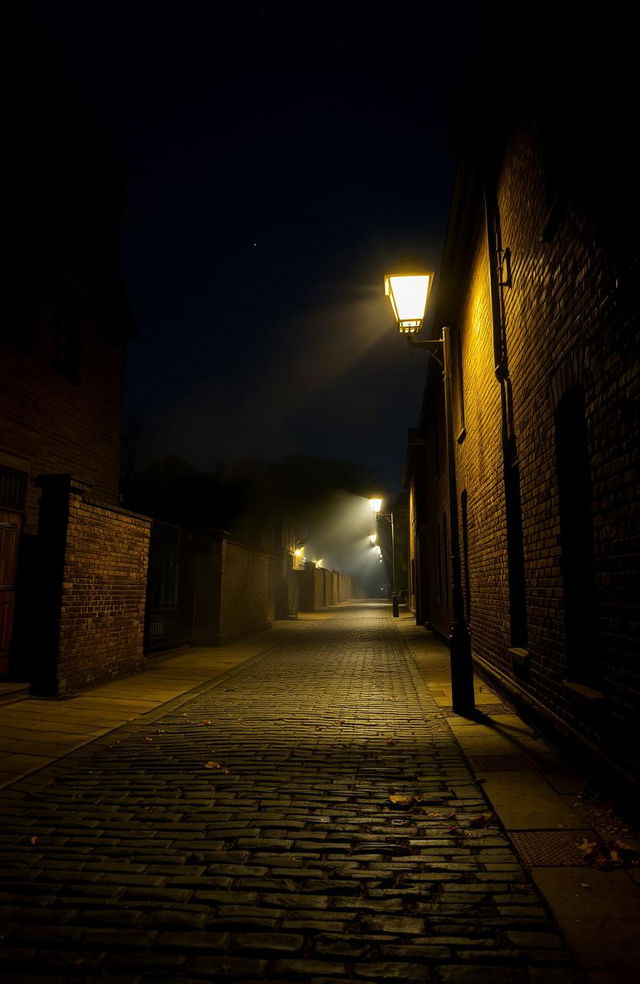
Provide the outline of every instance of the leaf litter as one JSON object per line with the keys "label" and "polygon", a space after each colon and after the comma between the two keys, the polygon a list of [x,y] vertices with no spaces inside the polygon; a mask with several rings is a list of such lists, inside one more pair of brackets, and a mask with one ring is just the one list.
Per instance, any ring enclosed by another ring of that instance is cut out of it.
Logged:
{"label": "leaf litter", "polygon": [[208,769],[215,769],[227,774],[231,771],[221,763],[212,760],[205,762],[204,767]]}

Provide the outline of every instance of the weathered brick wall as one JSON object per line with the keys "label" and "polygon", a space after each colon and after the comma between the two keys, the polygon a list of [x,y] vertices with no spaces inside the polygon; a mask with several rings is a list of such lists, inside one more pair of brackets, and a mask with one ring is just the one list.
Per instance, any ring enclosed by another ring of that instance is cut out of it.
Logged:
{"label": "weathered brick wall", "polygon": [[222,552],[221,565],[220,642],[224,643],[270,626],[274,618],[274,597],[271,555],[265,551],[253,550],[243,545],[224,539],[221,543]]}
{"label": "weathered brick wall", "polygon": [[[543,237],[548,210],[538,132],[533,123],[515,128],[507,145],[497,186],[497,201],[503,245],[511,251],[512,286],[503,290],[505,335],[520,477],[528,642],[526,666],[517,666],[510,651],[506,518],[501,429],[504,420],[500,386],[495,371],[485,230],[479,232],[456,331],[460,333],[465,437],[455,448],[459,496],[468,493],[468,532],[472,643],[475,656],[518,690],[548,720],[602,749],[626,771],[639,775],[640,769],[629,739],[640,711],[640,665],[638,661],[638,598],[631,585],[638,554],[637,364],[639,289],[637,262],[615,258],[603,238],[586,191],[576,182],[558,217],[554,233]],[[602,701],[586,712],[567,683],[567,668],[554,413],[563,394],[575,382],[584,386],[589,464],[592,482],[597,616],[602,660]],[[439,497],[432,481],[432,515],[448,511],[444,488]],[[456,421],[463,417],[459,394],[460,368],[457,364],[454,384]],[[434,535],[430,530],[429,546],[434,551]]]}
{"label": "weathered brick wall", "polygon": [[[35,328],[33,343],[27,352],[12,340],[0,340],[0,449],[16,454],[28,460],[32,477],[42,474],[70,473],[92,486],[92,497],[109,505],[118,504],[122,373],[124,360],[124,345],[113,343],[98,326],[88,322],[83,325],[79,381],[73,382],[52,368],[49,326],[43,323]],[[38,506],[38,490],[33,482],[28,482],[25,532],[34,532],[37,526]]]}
{"label": "weathered brick wall", "polygon": [[[476,245],[468,294],[460,325],[453,328],[459,332],[464,396],[464,416],[462,411],[459,386],[453,386],[456,419],[464,423],[466,434],[463,441],[455,444],[459,502],[463,491],[468,495],[469,528],[468,567],[470,579],[471,610],[467,613],[472,625],[474,651],[480,656],[493,659],[504,670],[510,669],[509,606],[507,566],[506,519],[501,440],[501,397],[499,384],[494,373],[494,358],[486,242],[481,235]],[[456,378],[461,370],[458,364]]]}
{"label": "weathered brick wall", "polygon": [[351,576],[343,572],[335,572],[337,580],[337,601],[340,603],[348,601],[352,598],[352,585]]}
{"label": "weathered brick wall", "polygon": [[[505,296],[510,368],[514,383],[514,407],[522,475],[523,512],[530,630],[530,691],[553,708],[559,716],[600,743],[602,738],[629,762],[628,736],[640,706],[640,667],[638,663],[638,597],[633,592],[634,553],[638,544],[638,487],[637,422],[633,410],[639,378],[633,352],[637,353],[639,301],[637,271],[614,262],[585,200],[570,200],[551,242],[540,242],[546,207],[536,132],[531,126],[513,134],[500,189],[504,242],[512,245],[514,288]],[[576,381],[585,386],[586,424],[593,502],[596,601],[602,652],[604,705],[600,718],[587,720],[562,682],[567,676],[559,547],[560,524],[556,473],[554,412],[563,393]],[[528,208],[515,207],[526,200]]]}
{"label": "weathered brick wall", "polygon": [[59,656],[58,660],[59,692],[68,693],[91,687],[111,679],[136,672],[144,666],[143,637],[150,522],[139,516],[100,506],[74,494],[70,496],[59,630]]}
{"label": "weathered brick wall", "polygon": [[299,610],[306,612],[317,611],[350,600],[353,596],[353,588],[351,576],[343,572],[332,571],[324,568],[312,568],[297,572],[299,580]]}

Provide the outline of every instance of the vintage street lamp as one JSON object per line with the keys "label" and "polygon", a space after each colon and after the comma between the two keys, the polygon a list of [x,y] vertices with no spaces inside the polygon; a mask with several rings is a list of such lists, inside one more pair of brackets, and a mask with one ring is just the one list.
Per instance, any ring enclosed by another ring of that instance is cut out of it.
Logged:
{"label": "vintage street lamp", "polygon": [[451,585],[449,641],[453,710],[461,715],[474,716],[475,706],[471,642],[464,610],[460,556],[456,475],[455,468],[455,446],[453,434],[451,360],[449,328],[443,327],[440,339],[413,339],[423,326],[427,303],[433,281],[433,274],[420,271],[412,261],[401,263],[399,271],[385,276],[385,293],[390,299],[399,332],[407,335],[411,347],[424,347],[438,363],[443,373],[446,438],[446,456],[448,489],[451,556]]}
{"label": "vintage street lamp", "polygon": [[399,617],[399,604],[396,586],[395,542],[394,525],[393,513],[384,514],[380,512],[382,505],[382,498],[378,497],[374,497],[369,499],[370,506],[377,520],[384,518],[390,523],[391,533],[392,559],[392,609],[393,617]]}
{"label": "vintage street lamp", "polygon": [[370,545],[373,546],[376,544],[377,539],[377,535],[372,533],[369,537]]}
{"label": "vintage street lamp", "polygon": [[385,294],[389,296],[400,333],[405,334],[414,334],[420,331],[423,325],[427,303],[433,279],[433,274],[410,269],[416,265],[411,262],[404,262],[403,267],[403,272],[395,274],[389,274],[385,276]]}

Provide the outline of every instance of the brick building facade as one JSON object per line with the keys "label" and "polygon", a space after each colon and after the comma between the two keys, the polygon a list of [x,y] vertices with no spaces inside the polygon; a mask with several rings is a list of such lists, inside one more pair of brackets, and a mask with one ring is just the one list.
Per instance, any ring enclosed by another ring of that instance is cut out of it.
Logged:
{"label": "brick building facade", "polygon": [[[498,115],[481,114],[492,103],[491,72],[466,93],[465,117],[459,124],[461,153],[434,313],[434,325],[451,325],[453,364],[453,414],[463,594],[476,665],[509,692],[531,715],[627,779],[640,779],[635,723],[640,709],[637,572],[638,544],[638,313],[640,309],[637,166],[623,77],[594,71],[587,77],[571,57],[547,87],[523,51],[524,64],[512,72]],[[436,364],[429,365],[420,425],[411,436],[407,480],[411,492],[412,592],[418,621],[448,634],[451,568],[441,375]],[[486,63],[504,66],[504,53],[494,37]],[[546,48],[535,48],[538,62]]]}
{"label": "brick building facade", "polygon": [[118,267],[122,181],[118,169],[57,62],[31,24],[15,11],[10,26],[14,88],[5,128],[11,195],[7,204],[8,288],[0,341],[0,672],[31,682],[43,692],[63,693],[136,668],[141,657],[149,522],[118,511],[122,383],[126,341],[131,332],[131,319]]}

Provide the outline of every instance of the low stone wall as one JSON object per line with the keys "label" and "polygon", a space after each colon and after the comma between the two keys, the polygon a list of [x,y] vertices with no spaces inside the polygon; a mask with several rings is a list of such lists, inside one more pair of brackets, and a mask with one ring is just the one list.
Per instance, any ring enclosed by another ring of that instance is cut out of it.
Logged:
{"label": "low stone wall", "polygon": [[266,552],[253,549],[226,539],[222,545],[220,627],[220,640],[221,644],[269,627],[274,619],[274,594],[272,588],[272,572],[271,555]]}
{"label": "low stone wall", "polygon": [[194,627],[194,645],[220,645],[270,627],[274,618],[274,592],[271,554],[234,542],[223,531],[212,531],[198,535],[195,566],[196,593]]}
{"label": "low stone wall", "polygon": [[38,646],[34,660],[32,687],[34,692],[51,696],[73,693],[140,670],[144,665],[143,636],[150,521],[144,517],[91,502],[87,497],[87,487],[73,481],[68,475],[44,476],[38,481],[42,491],[37,552],[39,571],[35,582],[36,608],[43,615],[33,640]]}
{"label": "low stone wall", "polygon": [[323,568],[311,568],[297,572],[299,579],[299,610],[303,612],[311,612],[323,609],[350,600],[352,596],[351,576],[342,572],[328,570]]}

